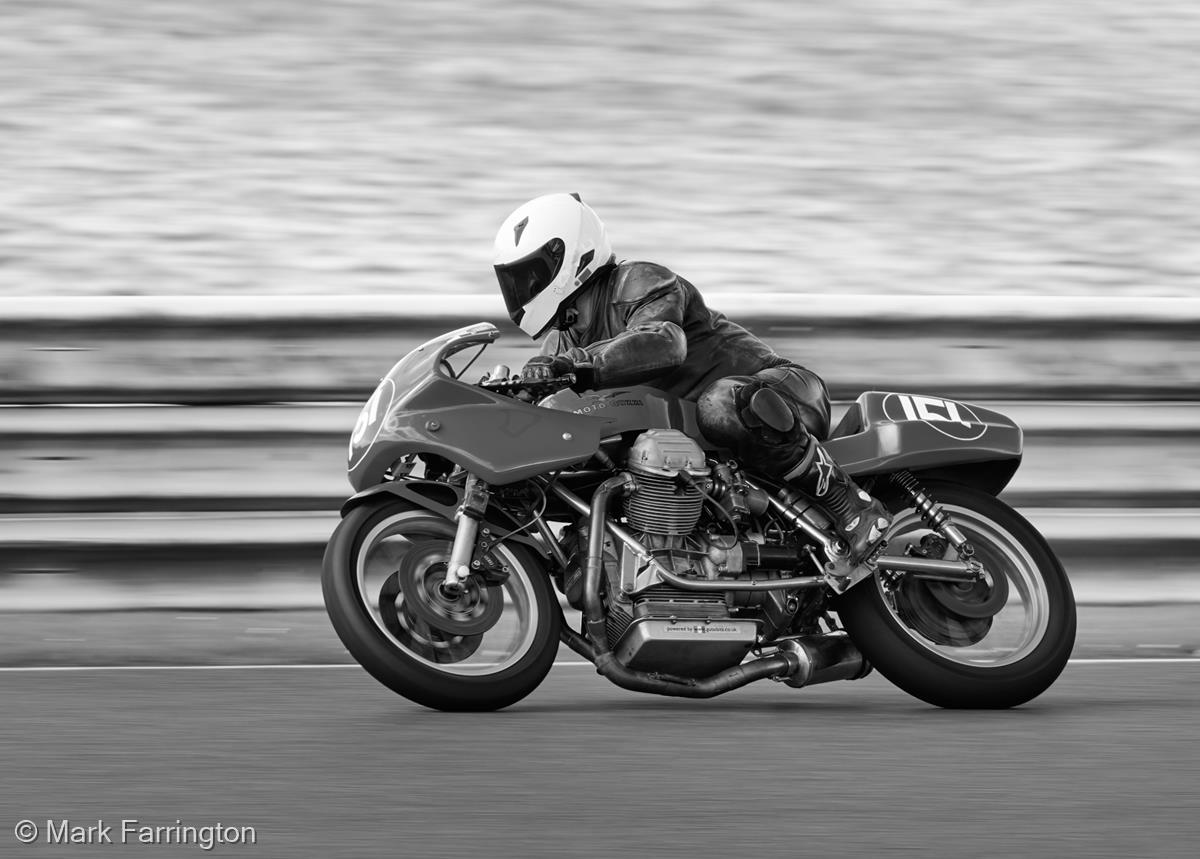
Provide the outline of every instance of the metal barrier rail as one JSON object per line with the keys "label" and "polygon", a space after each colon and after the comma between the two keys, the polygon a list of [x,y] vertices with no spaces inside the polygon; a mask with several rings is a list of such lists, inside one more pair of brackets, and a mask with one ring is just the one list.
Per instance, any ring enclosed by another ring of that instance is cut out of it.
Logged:
{"label": "metal barrier rail", "polygon": [[[0,565],[0,607],[97,607],[96,582],[109,581],[111,605],[140,605],[149,584],[163,592],[153,605],[194,604],[243,581],[258,597],[230,596],[229,605],[278,607],[280,581],[299,583],[295,604],[309,605],[321,547],[348,487],[341,467],[345,442],[358,406],[391,363],[429,336],[474,321],[504,319],[498,297],[488,294],[431,299],[362,297],[114,298],[0,299],[0,405]],[[1006,496],[1044,527],[1072,572],[1086,574],[1114,599],[1143,598],[1142,577],[1157,577],[1156,599],[1198,599],[1190,574],[1200,539],[1194,514],[1200,490],[1200,300],[713,294],[709,302],[768,339],[779,351],[823,373],[836,399],[849,400],[864,388],[907,390],[974,400],[1023,400],[999,405],[1027,430],[1027,459]],[[535,347],[522,333],[505,323],[505,336],[480,363],[519,366]],[[90,408],[22,408],[59,403],[93,404]]]}
{"label": "metal barrier rail", "polygon": [[[0,298],[0,403],[248,403],[353,400],[364,397],[388,366],[420,342],[436,333],[483,319],[501,324],[506,336],[488,352],[486,362],[519,366],[535,349],[531,341],[507,322],[498,296],[490,293],[427,298],[414,296],[190,297]],[[966,399],[1087,399],[1200,400],[1200,299],[964,296],[898,296],[713,293],[707,300],[771,342],[780,351],[824,375],[835,398],[849,398],[866,389],[910,390]]]}
{"label": "metal barrier rail", "polygon": [[[149,407],[9,408],[0,410],[0,447],[6,454],[0,465],[0,514],[123,511],[335,510],[349,490],[344,471],[346,442],[358,411],[358,404],[226,407]],[[1026,459],[1005,496],[1019,506],[1181,507],[1200,503],[1200,404],[1100,403],[1057,404],[1025,402],[986,404],[1014,418],[1026,432]]]}

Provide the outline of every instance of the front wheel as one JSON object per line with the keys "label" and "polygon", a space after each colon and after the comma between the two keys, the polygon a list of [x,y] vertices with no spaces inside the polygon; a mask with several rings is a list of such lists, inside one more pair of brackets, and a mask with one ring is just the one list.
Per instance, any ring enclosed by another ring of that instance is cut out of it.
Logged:
{"label": "front wheel", "polygon": [[327,546],[323,564],[322,585],[327,612],[338,635],[353,657],[377,680],[412,701],[440,710],[496,710],[517,702],[534,690],[546,676],[556,655],[560,618],[543,566],[532,552],[519,545],[502,544],[491,550],[507,575],[504,581],[490,583],[473,574],[462,592],[450,599],[441,589],[456,525],[434,513],[401,501],[392,500],[357,507],[342,520]]}
{"label": "front wheel", "polygon": [[[1044,539],[1028,521],[1002,501],[979,490],[957,484],[929,481],[924,488],[939,502],[975,548],[976,555],[993,578],[991,584],[952,584],[879,573],[840,596],[835,606],[842,623],[865,656],[893,684],[928,703],[947,708],[1006,708],[1021,705],[1045,691],[1064,669],[1075,641],[1077,611],[1067,574]],[[889,554],[903,554],[909,546],[947,558],[957,557],[921,521],[914,508],[898,509],[888,535]]]}

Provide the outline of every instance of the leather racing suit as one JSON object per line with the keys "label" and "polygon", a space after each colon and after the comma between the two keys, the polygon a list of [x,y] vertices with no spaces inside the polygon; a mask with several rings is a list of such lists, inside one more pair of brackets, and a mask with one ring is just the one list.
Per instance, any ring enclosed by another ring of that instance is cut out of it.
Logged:
{"label": "leather racing suit", "polygon": [[[647,262],[624,262],[601,269],[574,301],[575,318],[568,327],[551,330],[543,344],[541,353],[593,365],[592,387],[603,388],[645,383],[683,399],[696,401],[699,426],[707,438],[736,452],[744,462],[760,470],[782,475],[801,461],[809,447],[809,435],[823,441],[830,429],[830,405],[825,383],[813,372],[781,356],[756,336],[707,306],[696,286],[663,266]],[[782,430],[778,421],[760,420],[748,406],[753,394],[769,387],[785,402],[797,425]]]}

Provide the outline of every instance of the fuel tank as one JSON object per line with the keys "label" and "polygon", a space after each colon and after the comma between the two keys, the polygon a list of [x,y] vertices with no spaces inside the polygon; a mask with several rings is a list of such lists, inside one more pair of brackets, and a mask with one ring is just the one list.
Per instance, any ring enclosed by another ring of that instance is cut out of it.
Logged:
{"label": "fuel tank", "polygon": [[600,419],[602,437],[657,428],[679,430],[697,441],[705,450],[715,450],[716,446],[706,441],[700,433],[696,418],[696,406],[693,402],[676,398],[660,390],[645,385],[580,394],[564,390],[543,399],[539,406]]}

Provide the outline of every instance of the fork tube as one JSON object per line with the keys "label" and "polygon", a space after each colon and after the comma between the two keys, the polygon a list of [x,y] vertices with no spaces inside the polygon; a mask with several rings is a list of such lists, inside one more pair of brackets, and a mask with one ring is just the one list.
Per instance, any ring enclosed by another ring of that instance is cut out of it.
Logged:
{"label": "fork tube", "polygon": [[471,560],[474,553],[480,522],[484,515],[490,498],[487,484],[471,473],[465,484],[463,501],[456,513],[457,529],[450,555],[446,576],[442,586],[449,594],[460,591],[464,580],[471,574]]}

